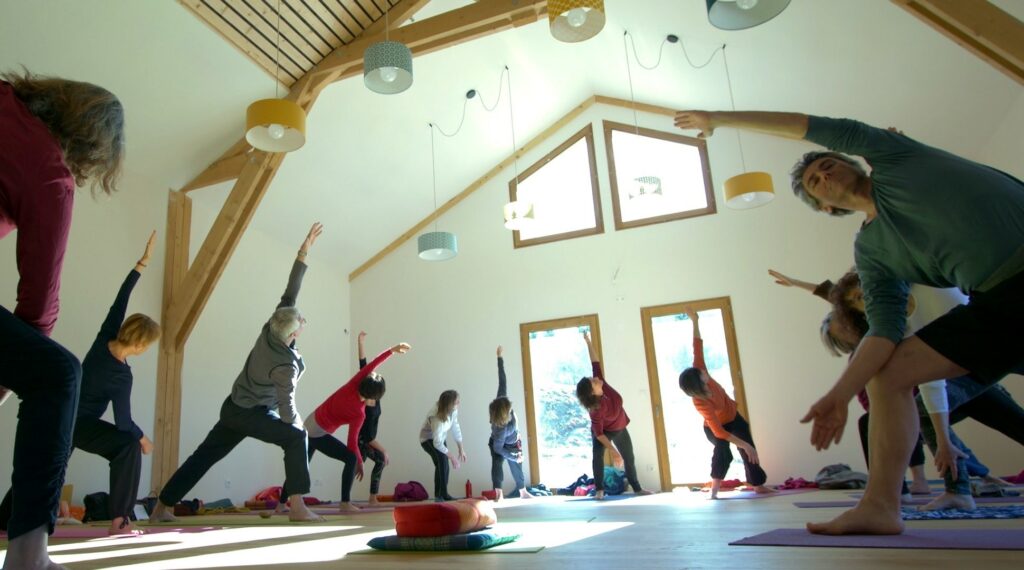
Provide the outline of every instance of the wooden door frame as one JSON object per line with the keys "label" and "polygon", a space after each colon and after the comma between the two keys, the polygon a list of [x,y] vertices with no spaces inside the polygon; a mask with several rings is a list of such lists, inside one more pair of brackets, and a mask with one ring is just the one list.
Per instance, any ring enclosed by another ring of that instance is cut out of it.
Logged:
{"label": "wooden door frame", "polygon": [[538,448],[537,444],[539,428],[534,407],[532,369],[530,362],[530,351],[529,334],[533,332],[583,326],[590,326],[591,340],[599,359],[603,358],[601,348],[601,338],[598,314],[589,314],[520,324],[520,337],[525,400],[528,426],[527,439],[530,461],[530,480],[535,484],[541,480],[540,474]]}
{"label": "wooden door frame", "polygon": [[662,491],[670,491],[673,487],[687,484],[673,485],[671,478],[671,467],[668,454],[668,445],[664,422],[662,418],[663,409],[651,320],[656,317],[683,313],[688,305],[698,312],[707,310],[720,309],[722,313],[733,387],[738,410],[747,420],[751,421],[747,407],[734,320],[732,310],[730,297],[726,296],[685,302],[681,302],[641,308],[641,322],[650,391],[660,478]]}

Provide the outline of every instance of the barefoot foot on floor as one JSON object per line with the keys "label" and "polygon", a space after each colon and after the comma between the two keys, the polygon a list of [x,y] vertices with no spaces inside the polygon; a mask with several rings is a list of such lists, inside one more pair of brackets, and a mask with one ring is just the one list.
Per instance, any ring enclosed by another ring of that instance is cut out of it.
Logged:
{"label": "barefoot foot on floor", "polygon": [[833,535],[856,534],[879,535],[893,535],[903,533],[904,525],[898,508],[885,508],[861,501],[856,507],[847,511],[830,521],[823,523],[807,523],[807,530],[812,533]]}
{"label": "barefoot foot on floor", "polygon": [[931,511],[953,509],[957,510],[970,511],[976,510],[976,503],[971,495],[964,495],[945,492],[927,504],[919,507],[918,511]]}

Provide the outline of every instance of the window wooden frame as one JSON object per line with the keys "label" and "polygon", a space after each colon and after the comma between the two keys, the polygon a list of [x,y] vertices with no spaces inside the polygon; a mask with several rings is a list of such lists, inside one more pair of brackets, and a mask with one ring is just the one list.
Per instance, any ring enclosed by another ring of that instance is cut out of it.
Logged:
{"label": "window wooden frame", "polygon": [[[632,125],[607,121],[603,121],[604,134],[612,201],[615,229],[620,230],[713,214],[717,213],[714,188],[709,164],[706,141],[678,134],[636,127]],[[698,149],[702,166],[704,187],[707,204],[705,208],[672,213],[629,221],[622,220],[612,137],[613,130],[695,147]]]}
{"label": "window wooden frame", "polygon": [[668,451],[668,444],[663,417],[662,399],[651,322],[653,318],[683,313],[688,306],[698,312],[717,309],[721,309],[730,367],[733,375],[731,379],[738,411],[747,421],[752,423],[747,407],[734,320],[729,296],[701,300],[682,302],[641,308],[641,319],[654,423],[661,489],[669,492],[673,487],[703,484],[705,481],[673,484],[671,477],[671,466]]}
{"label": "window wooden frame", "polygon": [[582,138],[586,139],[588,152],[595,224],[594,228],[589,228],[528,239],[521,239],[519,231],[512,231],[514,248],[525,247],[592,235],[604,234],[603,213],[600,197],[593,127],[592,122],[572,136],[523,172],[518,177],[509,181],[509,195],[511,201],[517,201],[517,188],[519,184],[546,165],[576,143]]}
{"label": "window wooden frame", "polygon": [[538,448],[539,429],[534,402],[532,371],[530,355],[530,333],[565,328],[587,326],[590,330],[592,343],[599,359],[603,363],[603,358],[601,348],[601,336],[598,315],[594,314],[584,315],[520,324],[520,336],[526,412],[528,425],[527,434],[527,443],[530,461],[530,480],[534,482],[542,481],[540,472]]}

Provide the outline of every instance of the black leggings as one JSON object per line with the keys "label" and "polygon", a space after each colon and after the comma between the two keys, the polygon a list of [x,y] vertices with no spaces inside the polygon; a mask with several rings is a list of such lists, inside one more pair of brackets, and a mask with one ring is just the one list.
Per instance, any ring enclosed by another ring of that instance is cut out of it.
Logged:
{"label": "black leggings", "polygon": [[385,465],[384,454],[377,449],[367,444],[367,442],[360,441],[359,446],[360,452],[364,459],[364,464],[367,459],[374,461],[374,466],[371,473],[370,482],[370,495],[378,495],[380,482]]}
{"label": "black leggings", "polygon": [[113,518],[130,516],[136,501],[140,481],[142,452],[139,440],[131,433],[118,430],[114,425],[101,419],[85,418],[78,418],[74,432],[73,443],[75,448],[101,456],[108,460],[110,468],[109,479],[109,515]]}
{"label": "black leggings", "polygon": [[434,465],[434,495],[436,499],[450,500],[452,497],[448,494],[449,464],[449,460],[447,456],[435,448],[432,440],[422,441],[421,446],[430,457]]}
{"label": "black leggings", "polygon": [[[630,436],[627,428],[617,431],[605,431],[604,435],[612,442],[623,458],[626,478],[635,492],[640,492],[642,488],[637,477],[634,454]],[[604,457],[605,447],[597,438],[592,436],[593,451],[592,466],[596,490],[604,491]]]}
{"label": "black leggings", "polygon": [[[353,485],[357,461],[356,455],[347,446],[332,435],[328,434],[320,437],[309,437],[308,442],[308,453],[307,460],[311,462],[314,452],[319,451],[330,458],[340,461],[344,464],[341,483],[341,501],[346,503],[351,501],[351,489]],[[292,494],[286,483],[282,487],[282,501],[286,500]]]}
{"label": "black leggings", "polygon": [[[706,425],[704,429],[707,437],[714,445],[711,475],[712,479],[724,479],[733,459],[729,441],[717,438]],[[739,452],[745,468],[746,481],[750,484],[756,486],[763,485],[766,481],[767,477],[760,465],[751,463],[746,452],[740,447]],[[738,411],[734,420],[722,426],[725,431],[749,443],[754,446],[749,424]]]}

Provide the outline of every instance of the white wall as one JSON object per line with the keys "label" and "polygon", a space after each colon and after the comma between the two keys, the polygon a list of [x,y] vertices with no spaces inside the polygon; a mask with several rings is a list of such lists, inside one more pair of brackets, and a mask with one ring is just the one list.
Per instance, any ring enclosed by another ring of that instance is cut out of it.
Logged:
{"label": "white wall", "polygon": [[[367,329],[380,344],[406,340],[414,346],[409,356],[388,364],[389,389],[380,436],[397,460],[385,475],[385,488],[396,481],[411,478],[431,482],[430,460],[417,446],[416,431],[432,400],[445,388],[456,388],[462,396],[461,418],[471,462],[452,476],[452,491],[457,491],[468,476],[479,486],[489,482],[487,405],[494,391],[494,346],[504,344],[513,402],[525,419],[519,323],[591,313],[599,314],[606,374],[624,396],[642,484],[658,487],[657,460],[640,321],[640,307],[720,296],[731,296],[750,413],[763,461],[774,482],[791,475],[813,475],[820,466],[840,460],[857,463],[861,454],[854,440],[846,439],[838,450],[818,455],[807,451],[805,430],[795,423],[838,372],[842,363],[825,355],[815,332],[827,306],[806,294],[773,286],[765,271],[770,267],[811,280],[838,275],[851,265],[851,241],[857,222],[832,220],[809,211],[789,196],[784,168],[805,146],[786,142],[747,146],[748,168],[772,171],[780,198],[758,211],[736,211],[725,208],[720,192],[722,181],[740,170],[733,136],[716,136],[708,142],[720,212],[716,215],[617,232],[613,228],[602,130],[598,121],[595,136],[606,231],[601,235],[514,250],[510,233],[501,225],[501,207],[507,200],[508,172],[494,179],[440,221],[440,229],[457,232],[461,251],[455,260],[435,265],[419,261],[413,239],[352,284],[353,329]],[[524,156],[519,168],[525,168],[588,122],[602,118],[629,123],[633,117],[627,110],[598,106],[568,125],[543,148]],[[642,115],[641,126],[671,131],[670,119]],[[568,484],[561,481],[544,481],[548,486]]]}

